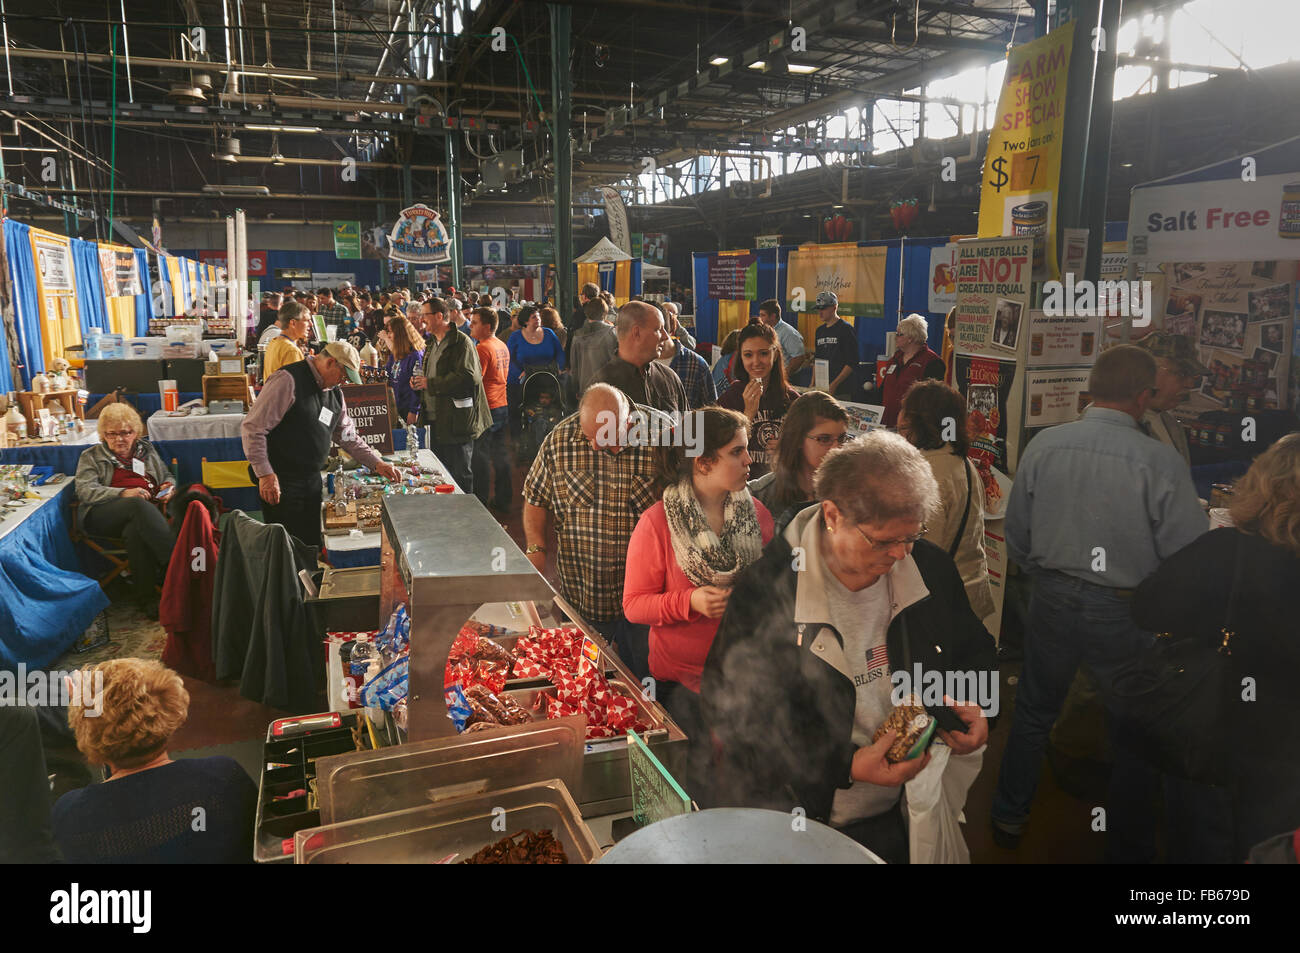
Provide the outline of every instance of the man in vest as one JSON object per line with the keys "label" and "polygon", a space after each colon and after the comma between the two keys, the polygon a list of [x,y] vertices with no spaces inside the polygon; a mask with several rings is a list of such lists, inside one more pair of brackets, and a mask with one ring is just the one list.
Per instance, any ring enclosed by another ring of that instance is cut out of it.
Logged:
{"label": "man in vest", "polygon": [[336,443],[359,463],[395,482],[400,478],[397,470],[359,439],[339,388],[343,382],[360,383],[358,351],[346,342],[330,342],[316,355],[286,366],[270,376],[241,427],[242,444],[263,503],[264,522],[282,524],[289,533],[310,546],[320,547],[321,475],[332,443]]}

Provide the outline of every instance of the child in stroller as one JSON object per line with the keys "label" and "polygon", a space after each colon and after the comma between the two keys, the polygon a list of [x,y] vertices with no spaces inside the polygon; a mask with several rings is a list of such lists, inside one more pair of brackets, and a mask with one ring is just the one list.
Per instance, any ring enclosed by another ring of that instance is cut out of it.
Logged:
{"label": "child in stroller", "polygon": [[554,373],[548,370],[540,370],[528,374],[524,382],[522,394],[522,430],[517,451],[517,461],[520,466],[529,466],[535,458],[544,439],[566,415],[562,389]]}

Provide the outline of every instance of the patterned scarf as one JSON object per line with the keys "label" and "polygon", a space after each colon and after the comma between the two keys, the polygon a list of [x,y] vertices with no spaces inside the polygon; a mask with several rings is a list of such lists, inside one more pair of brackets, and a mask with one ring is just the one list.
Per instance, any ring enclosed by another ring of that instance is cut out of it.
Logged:
{"label": "patterned scarf", "polygon": [[739,572],[759,559],[762,549],[762,538],[753,501],[747,489],[730,493],[724,504],[724,525],[720,536],[713,532],[696,496],[690,478],[665,488],[662,498],[675,556],[685,576],[696,586],[730,587]]}

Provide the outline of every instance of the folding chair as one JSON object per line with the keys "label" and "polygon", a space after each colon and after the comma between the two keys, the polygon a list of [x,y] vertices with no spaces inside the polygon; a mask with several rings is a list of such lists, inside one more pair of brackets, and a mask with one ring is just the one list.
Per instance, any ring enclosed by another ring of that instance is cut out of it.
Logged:
{"label": "folding chair", "polygon": [[83,545],[97,554],[110,564],[109,571],[97,579],[101,587],[106,591],[113,580],[129,568],[124,539],[118,537],[94,536],[85,532],[78,517],[79,501],[74,496],[70,504],[70,536],[73,543]]}

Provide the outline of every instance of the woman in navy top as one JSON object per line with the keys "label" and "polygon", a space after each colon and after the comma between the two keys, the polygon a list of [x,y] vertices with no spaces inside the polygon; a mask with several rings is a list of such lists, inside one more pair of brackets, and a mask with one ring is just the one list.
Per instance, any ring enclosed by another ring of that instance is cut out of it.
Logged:
{"label": "woman in navy top", "polygon": [[257,787],[235,760],[223,757],[171,761],[166,750],[171,737],[187,718],[189,697],[178,674],[156,661],[127,658],[107,661],[82,671],[69,708],[69,720],[80,750],[92,764],[104,764],[112,771],[108,781],[66,793],[55,804],[51,818],[55,841],[68,863],[252,863]]}
{"label": "woman in navy top", "polygon": [[540,313],[536,307],[527,306],[520,311],[518,318],[521,329],[512,333],[507,343],[510,354],[510,381],[520,382],[528,370],[554,364],[558,372],[565,369],[564,349],[555,333],[551,329],[542,327]]}
{"label": "woman in navy top", "polygon": [[386,370],[393,389],[399,415],[404,420],[412,424],[417,423],[421,405],[421,396],[410,388],[410,379],[413,372],[421,368],[424,354],[423,340],[410,322],[404,317],[397,316],[390,319],[388,327],[393,356],[387,361]]}

